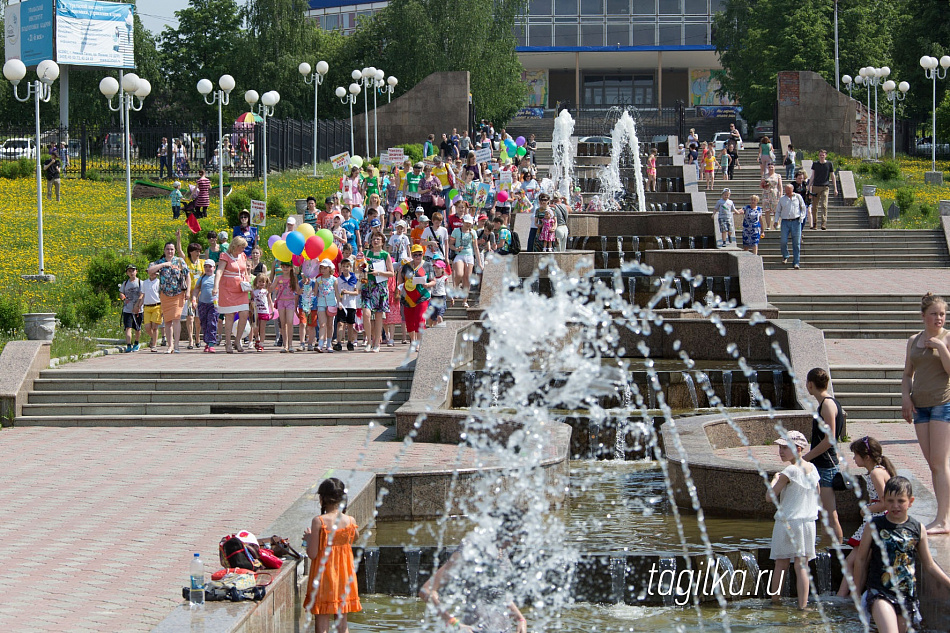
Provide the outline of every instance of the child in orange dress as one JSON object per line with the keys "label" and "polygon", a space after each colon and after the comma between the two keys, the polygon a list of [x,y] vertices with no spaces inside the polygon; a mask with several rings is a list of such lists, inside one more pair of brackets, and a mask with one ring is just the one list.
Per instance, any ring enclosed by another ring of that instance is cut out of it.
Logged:
{"label": "child in orange dress", "polygon": [[330,478],[321,483],[317,492],[321,505],[321,515],[313,519],[311,527],[305,530],[304,537],[307,541],[307,555],[311,560],[307,594],[303,607],[315,615],[315,633],[328,633],[333,615],[339,616],[335,628],[337,633],[348,633],[347,613],[361,611],[352,549],[352,545],[358,537],[358,527],[354,518],[343,513],[346,492],[344,483],[336,478]]}

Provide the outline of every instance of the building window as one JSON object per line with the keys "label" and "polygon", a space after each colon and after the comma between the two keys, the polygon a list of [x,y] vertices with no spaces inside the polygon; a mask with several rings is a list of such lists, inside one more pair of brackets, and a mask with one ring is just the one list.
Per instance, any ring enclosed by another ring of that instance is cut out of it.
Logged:
{"label": "building window", "polygon": [[552,24],[531,24],[529,27],[529,46],[542,47],[549,47],[553,45],[552,34]]}
{"label": "building window", "polygon": [[532,0],[530,5],[529,14],[533,16],[544,16],[553,15],[552,8],[552,0]]}
{"label": "building window", "polygon": [[606,12],[609,16],[630,15],[630,0],[606,0]]}
{"label": "building window", "polygon": [[604,0],[580,0],[580,15],[595,15],[602,16],[604,13]]}
{"label": "building window", "polygon": [[577,0],[554,0],[555,14],[559,16],[565,16],[578,15],[578,11]]}
{"label": "building window", "polygon": [[725,0],[710,0],[710,14],[714,14],[723,11],[725,8]]}
{"label": "building window", "polygon": [[581,46],[604,46],[604,29],[603,24],[584,24],[582,23],[580,28],[581,36]]}
{"label": "building window", "polygon": [[527,27],[522,24],[516,24],[513,28],[513,35],[517,41],[516,46],[523,47],[528,45],[527,38]]}
{"label": "building window", "polygon": [[684,43],[687,45],[708,45],[707,24],[701,24],[687,23],[685,26],[685,38]]}
{"label": "building window", "polygon": [[633,82],[633,91],[634,95],[633,100],[634,105],[639,106],[650,106],[654,105],[654,100],[653,96],[654,90],[654,80],[652,76],[636,76]]}
{"label": "building window", "polygon": [[658,29],[658,44],[661,46],[669,46],[682,45],[682,24],[668,24],[660,23]]}
{"label": "building window", "polygon": [[685,13],[689,15],[699,15],[708,16],[708,4],[707,0],[685,0]]}
{"label": "building window", "polygon": [[324,15],[323,18],[323,29],[326,31],[331,31],[336,30],[340,28],[340,24],[339,15]]}
{"label": "building window", "polygon": [[651,22],[641,23],[634,22],[633,27],[633,46],[656,46],[656,24]]}
{"label": "building window", "polygon": [[633,0],[633,12],[637,15],[650,15],[655,16],[657,13],[657,0]]}
{"label": "building window", "polygon": [[554,41],[554,46],[563,47],[575,47],[578,45],[577,38],[578,28],[576,24],[555,24]]}
{"label": "building window", "polygon": [[678,15],[682,14],[682,7],[681,0],[659,0],[659,13],[662,15]]}
{"label": "building window", "polygon": [[628,46],[631,44],[629,23],[612,23],[608,22],[606,26],[606,37],[605,42],[607,46]]}

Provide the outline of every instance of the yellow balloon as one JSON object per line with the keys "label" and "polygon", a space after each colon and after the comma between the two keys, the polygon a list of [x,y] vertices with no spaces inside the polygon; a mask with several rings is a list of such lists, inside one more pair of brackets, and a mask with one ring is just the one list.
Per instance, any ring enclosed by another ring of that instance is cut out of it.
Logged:
{"label": "yellow balloon", "polygon": [[287,246],[285,240],[279,240],[272,246],[272,252],[277,259],[283,262],[290,262],[293,255]]}
{"label": "yellow balloon", "polygon": [[315,230],[312,225],[303,223],[297,227],[296,231],[302,234],[306,238],[315,235]]}

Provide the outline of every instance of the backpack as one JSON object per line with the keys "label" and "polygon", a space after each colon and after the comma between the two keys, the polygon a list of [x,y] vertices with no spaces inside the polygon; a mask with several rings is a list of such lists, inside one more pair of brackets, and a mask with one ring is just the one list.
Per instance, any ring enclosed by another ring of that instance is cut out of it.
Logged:
{"label": "backpack", "polygon": [[219,560],[223,568],[241,568],[259,572],[263,566],[259,558],[259,545],[242,541],[236,534],[224,536],[219,543]]}
{"label": "backpack", "polygon": [[511,237],[508,249],[508,254],[515,255],[519,254],[522,249],[520,238],[517,232],[510,230]]}

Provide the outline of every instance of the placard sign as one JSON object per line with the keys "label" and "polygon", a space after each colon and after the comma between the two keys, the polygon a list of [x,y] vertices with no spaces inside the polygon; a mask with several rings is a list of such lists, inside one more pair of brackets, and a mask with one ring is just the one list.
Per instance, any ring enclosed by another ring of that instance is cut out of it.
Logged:
{"label": "placard sign", "polygon": [[476,163],[486,163],[491,161],[492,156],[492,152],[491,148],[484,148],[475,150],[475,159]]}
{"label": "placard sign", "polygon": [[349,152],[344,152],[330,157],[331,162],[334,169],[343,169],[348,165],[350,157]]}
{"label": "placard sign", "polygon": [[254,200],[250,200],[250,224],[260,226],[266,226],[266,205],[264,201]]}
{"label": "placard sign", "polygon": [[61,64],[123,68],[134,68],[134,6],[130,4],[89,0],[58,0],[56,4],[56,61]]}
{"label": "placard sign", "polygon": [[25,0],[16,4],[11,4],[5,7],[5,49],[6,59],[19,59],[28,67],[47,59],[53,59],[53,4],[48,0]]}
{"label": "placard sign", "polygon": [[389,164],[401,165],[405,159],[405,152],[403,148],[396,147],[398,148],[389,148],[386,153],[388,160]]}

